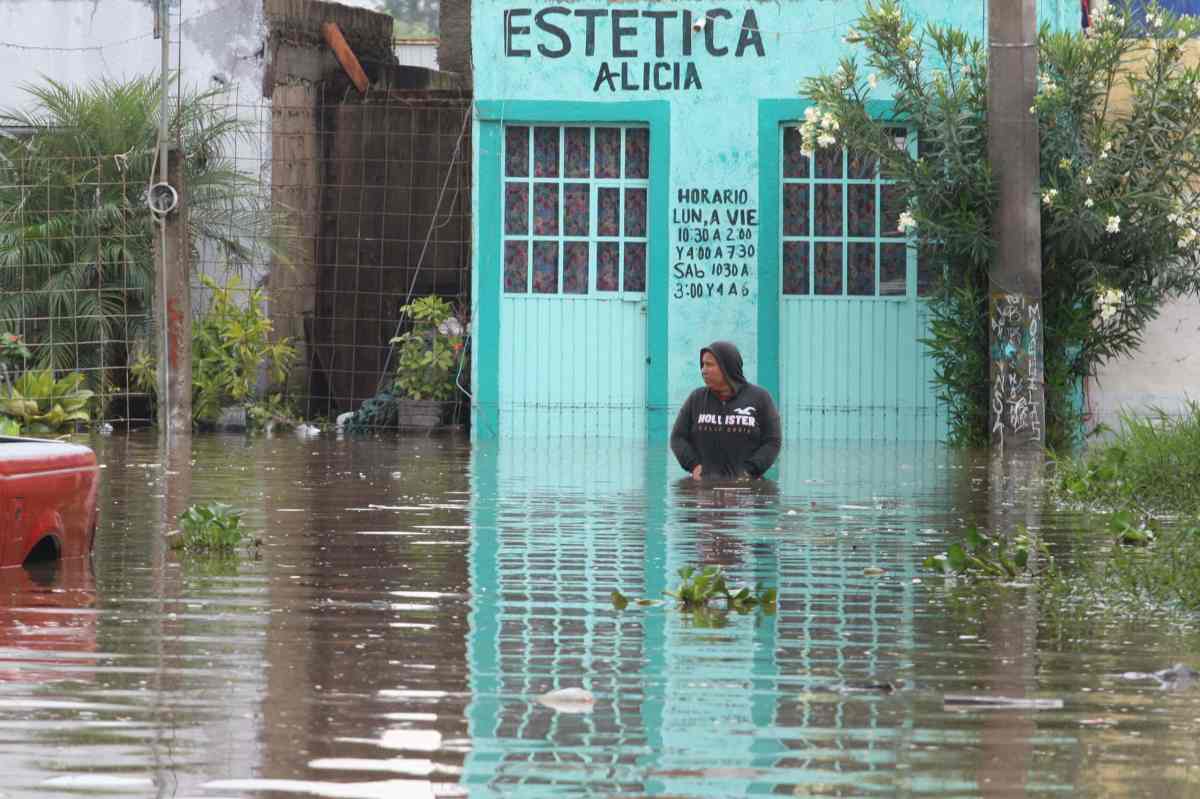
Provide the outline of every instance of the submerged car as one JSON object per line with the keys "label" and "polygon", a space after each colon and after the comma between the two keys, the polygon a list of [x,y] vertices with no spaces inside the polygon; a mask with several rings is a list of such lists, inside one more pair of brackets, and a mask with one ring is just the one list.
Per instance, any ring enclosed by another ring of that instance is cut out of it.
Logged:
{"label": "submerged car", "polygon": [[26,438],[0,437],[0,568],[19,566],[33,561],[83,557],[91,553],[98,521],[97,502],[99,470],[94,452],[89,447],[64,442]]}

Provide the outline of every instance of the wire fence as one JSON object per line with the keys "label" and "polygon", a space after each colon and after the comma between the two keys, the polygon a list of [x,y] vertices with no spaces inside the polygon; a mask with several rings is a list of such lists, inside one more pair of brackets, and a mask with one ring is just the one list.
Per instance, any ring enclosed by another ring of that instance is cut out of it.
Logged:
{"label": "wire fence", "polygon": [[[173,131],[183,155],[181,206],[190,239],[194,417],[200,427],[246,418],[249,425],[330,419],[357,410],[364,426],[397,424],[390,395],[399,362],[392,339],[415,328],[402,308],[427,295],[444,298],[453,314],[452,323],[421,330],[426,345],[439,335],[451,343],[449,368],[427,376],[429,399],[442,401],[441,423],[464,421],[470,272],[470,99],[458,91],[373,91],[366,96],[329,92],[317,84],[248,100],[235,88],[179,101]],[[111,118],[103,130],[63,132],[62,126],[13,126],[0,140],[0,432],[56,432],[79,422],[135,427],[154,424],[161,302],[155,300],[160,230],[144,199],[156,169],[152,130],[105,149],[116,126]]]}

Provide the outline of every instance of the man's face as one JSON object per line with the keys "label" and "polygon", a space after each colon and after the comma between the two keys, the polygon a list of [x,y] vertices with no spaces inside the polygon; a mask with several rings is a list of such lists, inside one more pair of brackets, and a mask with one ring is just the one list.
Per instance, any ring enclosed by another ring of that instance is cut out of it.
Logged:
{"label": "man's face", "polygon": [[702,378],[706,386],[712,390],[724,390],[728,389],[728,385],[724,375],[714,355],[709,352],[703,352],[701,360],[701,370]]}

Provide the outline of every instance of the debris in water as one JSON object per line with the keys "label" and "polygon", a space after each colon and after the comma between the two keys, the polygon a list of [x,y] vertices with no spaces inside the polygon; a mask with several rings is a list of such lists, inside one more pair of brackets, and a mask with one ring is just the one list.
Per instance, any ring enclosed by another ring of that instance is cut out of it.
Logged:
{"label": "debris in water", "polygon": [[876,566],[870,566],[863,569],[863,576],[883,576],[886,572],[883,568]]}
{"label": "debris in water", "polygon": [[582,688],[566,688],[551,691],[536,698],[538,702],[558,712],[572,714],[589,713],[593,710],[595,699],[592,693]]}
{"label": "debris in water", "polygon": [[1177,663],[1172,667],[1151,673],[1131,671],[1122,673],[1119,678],[1129,681],[1156,680],[1164,690],[1178,690],[1192,687],[1200,678],[1200,674],[1182,663]]}
{"label": "debris in water", "polygon": [[992,696],[962,695],[946,694],[943,699],[945,708],[960,709],[995,709],[1038,710],[1061,709],[1064,701],[1060,699],[1048,699]]}

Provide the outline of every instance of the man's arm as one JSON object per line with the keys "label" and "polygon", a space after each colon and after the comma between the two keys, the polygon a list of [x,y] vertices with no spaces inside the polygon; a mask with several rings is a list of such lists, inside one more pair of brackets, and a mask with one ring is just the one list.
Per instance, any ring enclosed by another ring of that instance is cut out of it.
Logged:
{"label": "man's arm", "polygon": [[685,471],[692,472],[701,461],[691,441],[692,416],[692,399],[690,395],[680,409],[674,424],[670,438],[670,446],[680,465]]}
{"label": "man's arm", "polygon": [[763,390],[759,404],[763,406],[763,413],[759,415],[758,422],[761,427],[763,439],[761,444],[747,459],[745,463],[749,474],[754,477],[761,477],[773,464],[777,458],[782,444],[782,433],[780,416],[774,403],[769,393]]}

